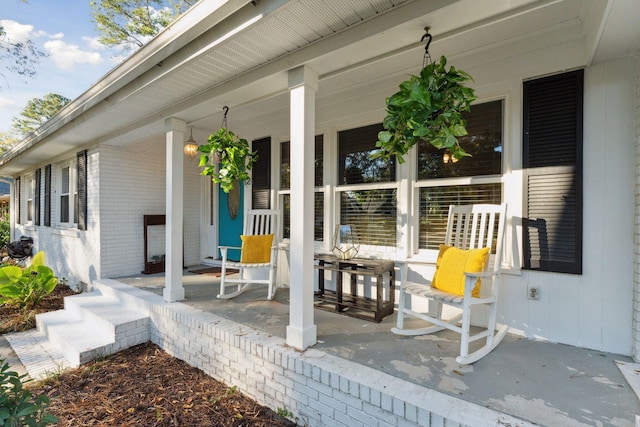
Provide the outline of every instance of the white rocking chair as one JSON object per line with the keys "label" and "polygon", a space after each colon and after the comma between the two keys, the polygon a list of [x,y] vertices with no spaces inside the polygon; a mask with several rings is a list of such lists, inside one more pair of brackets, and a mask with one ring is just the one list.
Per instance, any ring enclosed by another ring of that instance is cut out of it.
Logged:
{"label": "white rocking chair", "polygon": [[[455,360],[461,364],[471,364],[488,354],[500,343],[509,328],[505,325],[500,325],[496,330],[498,289],[499,285],[506,217],[506,205],[492,205],[480,204],[463,206],[450,206],[444,245],[441,248],[434,278],[439,280],[439,287],[435,282],[421,283],[408,282],[409,265],[418,262],[410,260],[404,262],[398,307],[397,326],[391,332],[402,335],[421,335],[434,333],[446,328],[461,334],[460,354]],[[476,305],[483,305],[488,307],[487,327],[475,334],[471,334],[471,308]],[[429,312],[425,313],[415,311],[407,307],[409,296],[414,303],[416,297],[429,299]],[[417,329],[406,329],[404,324],[405,316],[413,316],[431,323],[428,327]],[[463,310],[459,314],[446,320],[442,316],[443,303]],[[469,354],[469,343],[483,338],[487,339],[484,346]],[[475,268],[469,268],[472,257],[475,257]],[[449,269],[452,263],[457,263],[457,268]],[[480,289],[476,288],[477,281],[481,279]],[[450,254],[444,255],[448,249],[453,249]],[[442,283],[442,279],[449,279],[449,283]]]}
{"label": "white rocking chair", "polygon": [[[276,291],[277,244],[279,223],[277,210],[250,210],[245,214],[242,248],[221,245],[220,249],[222,258],[220,292],[217,297],[221,299],[229,299],[239,295],[247,290],[248,286],[252,284],[268,284],[267,300],[272,300]],[[262,270],[268,272],[268,278],[260,279],[245,277],[246,270]],[[241,260],[238,262],[227,259],[228,249],[241,249]],[[228,268],[239,270],[238,278],[226,278],[226,272]],[[227,287],[236,287],[233,291],[228,294]]]}

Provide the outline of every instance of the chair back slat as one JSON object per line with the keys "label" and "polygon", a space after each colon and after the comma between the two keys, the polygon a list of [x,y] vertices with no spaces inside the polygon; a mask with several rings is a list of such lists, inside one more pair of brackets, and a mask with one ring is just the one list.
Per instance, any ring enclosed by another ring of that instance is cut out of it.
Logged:
{"label": "chair back slat", "polygon": [[279,211],[277,210],[257,209],[259,210],[249,210],[246,214],[245,218],[244,231],[244,235],[255,235],[274,234],[274,241],[278,239],[278,217]]}
{"label": "chair back slat", "polygon": [[501,264],[503,247],[503,241],[506,218],[506,204],[497,205],[487,204],[478,204],[474,205],[450,205],[445,239],[445,244],[463,249],[475,249],[485,247],[491,247],[494,269],[498,270]]}

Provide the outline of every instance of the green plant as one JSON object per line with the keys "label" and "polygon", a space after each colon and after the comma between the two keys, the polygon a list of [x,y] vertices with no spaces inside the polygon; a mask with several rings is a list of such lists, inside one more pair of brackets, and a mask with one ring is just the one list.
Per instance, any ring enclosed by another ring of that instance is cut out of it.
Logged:
{"label": "green plant", "polygon": [[474,90],[463,84],[472,79],[470,75],[451,66],[447,71],[446,59],[443,55],[439,61],[428,64],[422,70],[419,76],[412,76],[400,85],[400,90],[387,99],[387,115],[383,123],[384,131],[379,132],[376,147],[381,149],[372,155],[387,160],[394,156],[402,163],[410,148],[423,139],[439,149],[448,149],[456,160],[469,155],[458,143],[457,137],[466,135],[466,123],[460,114],[464,111],[469,111],[471,104],[476,98]]}
{"label": "green plant", "polygon": [[15,265],[8,265],[0,267],[0,304],[8,304],[26,310],[35,307],[41,300],[45,296],[52,292],[56,287],[58,280],[51,269],[45,265],[45,257],[44,252],[40,251],[34,256],[30,265],[24,269]]}
{"label": "green plant", "polygon": [[278,407],[277,410],[277,415],[282,418],[287,418],[292,419],[293,417],[293,413],[288,410],[287,409]]}
{"label": "green plant", "polygon": [[10,225],[8,216],[5,217],[0,219],[0,247],[4,247],[5,245],[9,243],[10,237]]}
{"label": "green plant", "polygon": [[[223,191],[227,193],[233,189],[236,182],[247,181],[251,178],[249,172],[258,157],[256,152],[251,152],[248,141],[239,137],[231,131],[223,127],[216,132],[210,135],[207,143],[199,146],[198,150],[203,153],[200,157],[199,167],[205,168],[201,171],[201,175],[211,176],[214,183],[219,184]],[[218,162],[219,168],[215,169]]]}
{"label": "green plant", "polygon": [[49,398],[43,394],[35,396],[28,390],[23,387],[23,381],[26,375],[19,376],[15,371],[10,371],[8,363],[0,359],[0,426],[12,427],[22,426],[39,427],[57,423],[58,419],[47,412],[50,402]]}

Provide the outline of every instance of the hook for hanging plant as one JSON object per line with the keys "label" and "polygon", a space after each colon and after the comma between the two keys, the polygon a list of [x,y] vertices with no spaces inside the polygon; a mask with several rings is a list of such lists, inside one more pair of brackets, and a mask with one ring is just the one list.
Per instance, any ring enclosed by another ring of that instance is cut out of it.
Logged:
{"label": "hook for hanging plant", "polygon": [[222,128],[227,128],[227,114],[229,110],[229,107],[225,105],[223,108],[224,114],[222,122]]}
{"label": "hook for hanging plant", "polygon": [[426,33],[422,36],[421,41],[422,42],[426,41],[425,40],[426,38],[427,42],[425,46],[425,52],[423,62],[423,68],[428,64],[432,62],[432,60],[429,51],[429,47],[432,40],[432,35],[429,33],[430,27],[428,26],[424,28]]}

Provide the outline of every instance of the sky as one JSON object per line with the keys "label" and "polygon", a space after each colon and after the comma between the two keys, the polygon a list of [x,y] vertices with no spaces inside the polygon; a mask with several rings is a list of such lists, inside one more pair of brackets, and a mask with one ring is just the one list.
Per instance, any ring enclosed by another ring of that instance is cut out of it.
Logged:
{"label": "sky", "polygon": [[29,39],[35,43],[40,50],[48,55],[40,60],[36,75],[30,79],[6,72],[2,63],[4,78],[0,88],[0,132],[10,131],[12,117],[18,117],[28,101],[34,98],[42,98],[49,93],[55,93],[73,100],[87,90],[121,61],[117,56],[118,52],[108,49],[97,42],[98,35],[90,13],[89,0],[30,0],[26,3],[20,0],[0,0],[0,23],[4,28],[8,37],[15,41]]}

